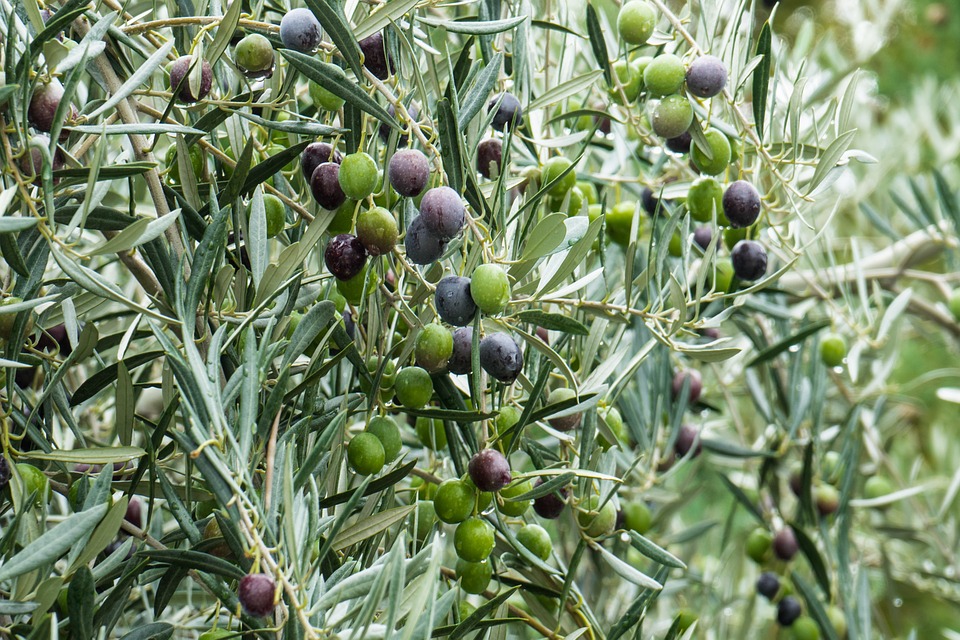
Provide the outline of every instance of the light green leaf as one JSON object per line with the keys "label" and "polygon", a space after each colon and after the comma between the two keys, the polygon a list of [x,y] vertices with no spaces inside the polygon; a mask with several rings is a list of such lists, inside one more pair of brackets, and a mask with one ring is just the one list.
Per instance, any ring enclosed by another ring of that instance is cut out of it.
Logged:
{"label": "light green leaf", "polygon": [[176,222],[180,215],[181,210],[177,209],[157,219],[141,218],[113,238],[90,251],[89,256],[102,255],[112,253],[121,253],[127,251],[151,241],[163,235],[166,230]]}
{"label": "light green leaf", "polygon": [[212,44],[205,50],[205,57],[211,66],[215,65],[229,45],[238,25],[243,5],[242,0],[232,0],[228,9],[221,19],[217,27],[216,35]]}
{"label": "light green leaf", "polygon": [[46,532],[0,566],[0,581],[12,579],[55,561],[67,551],[77,541],[94,529],[108,510],[108,504],[103,504],[91,509],[72,515],[56,526]]}
{"label": "light green leaf", "polygon": [[832,169],[834,169],[841,158],[851,144],[856,133],[855,129],[848,131],[841,135],[830,144],[824,152],[818,163],[813,176],[807,188],[808,195],[814,191],[824,180]]}
{"label": "light green leaf", "polygon": [[648,589],[659,590],[663,588],[661,584],[652,578],[634,568],[594,541],[590,541],[590,545],[594,550],[598,551],[603,559],[619,576],[636,585]]}
{"label": "light green leaf", "polygon": [[121,101],[125,99],[147,81],[166,59],[173,48],[175,43],[173,39],[169,39],[154,53],[146,61],[139,65],[130,77],[111,97],[92,112],[87,115],[87,120],[92,121],[97,117],[111,109]]}
{"label": "light green leaf", "polygon": [[383,3],[375,10],[357,24],[354,30],[354,34],[357,39],[361,40],[381,30],[413,9],[421,0],[392,0]]}
{"label": "light green leaf", "polygon": [[463,21],[443,20],[420,17],[419,22],[433,27],[442,28],[450,32],[471,35],[494,35],[514,28],[527,20],[527,16],[522,15],[507,19],[494,21]]}
{"label": "light green leaf", "polygon": [[527,106],[527,112],[531,112],[554,105],[572,96],[582,96],[603,74],[603,70],[594,70],[557,85],[545,92]]}
{"label": "light green leaf", "polygon": [[123,446],[119,447],[106,447],[80,448],[68,450],[55,450],[49,453],[38,451],[31,451],[23,454],[28,458],[38,460],[46,460],[67,463],[108,464],[120,462],[125,462],[142,457],[146,453],[142,448],[134,446]]}
{"label": "light green leaf", "polygon": [[354,526],[340,532],[333,540],[332,549],[338,552],[374,536],[406,518],[416,507],[415,504],[382,511],[360,521]]}
{"label": "light green leaf", "polygon": [[551,213],[538,222],[530,232],[521,256],[521,260],[535,260],[547,255],[562,244],[566,236],[566,224],[567,216],[563,213]]}

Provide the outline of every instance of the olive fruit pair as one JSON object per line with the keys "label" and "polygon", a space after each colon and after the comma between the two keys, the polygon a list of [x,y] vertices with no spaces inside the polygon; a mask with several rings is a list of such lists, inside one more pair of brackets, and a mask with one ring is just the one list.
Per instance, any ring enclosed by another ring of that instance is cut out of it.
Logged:
{"label": "olive fruit pair", "polygon": [[301,167],[304,178],[310,180],[315,170],[320,164],[328,162],[340,165],[343,159],[343,155],[331,145],[325,142],[315,142],[308,145],[301,154]]}

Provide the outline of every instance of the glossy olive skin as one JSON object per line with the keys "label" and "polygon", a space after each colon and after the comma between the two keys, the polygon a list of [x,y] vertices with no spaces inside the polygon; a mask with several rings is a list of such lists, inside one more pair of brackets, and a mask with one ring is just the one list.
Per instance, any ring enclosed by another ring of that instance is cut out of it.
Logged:
{"label": "glossy olive skin", "polygon": [[301,167],[304,178],[310,180],[315,169],[322,163],[329,162],[340,164],[343,158],[342,154],[331,145],[325,142],[315,142],[308,145],[301,154]]}
{"label": "glossy olive skin", "polygon": [[465,375],[471,373],[472,369],[472,350],[473,328],[469,326],[456,328],[453,333],[453,352],[447,364],[447,369],[450,373],[458,375]]}
{"label": "glossy olive skin", "polygon": [[[541,517],[547,519],[557,519],[561,514],[566,504],[566,499],[569,494],[569,488],[565,487],[556,492],[552,493],[534,499],[534,511]],[[535,487],[543,484],[544,480],[541,478],[536,481]]]}
{"label": "glossy olive skin", "polygon": [[249,574],[241,578],[238,589],[238,598],[244,610],[250,615],[257,617],[265,617],[274,611],[274,601],[276,593],[276,584],[273,578],[265,574]]}
{"label": "glossy olive skin", "polygon": [[496,109],[492,122],[492,126],[499,131],[509,130],[523,125],[523,111],[519,99],[511,93],[505,92],[493,97],[488,104],[488,110]]}
{"label": "glossy olive skin", "polygon": [[773,600],[780,590],[780,581],[776,574],[769,572],[764,572],[759,577],[756,583],[757,592],[769,600]]}
{"label": "glossy olive skin", "polygon": [[502,171],[502,142],[496,138],[489,138],[480,142],[477,149],[477,169],[484,178],[491,179],[495,179]]}
{"label": "glossy olive skin", "polygon": [[263,35],[256,33],[251,33],[244,37],[236,46],[234,52],[234,59],[237,66],[246,77],[253,79],[260,79],[272,76],[274,68],[274,53],[270,41]]}
{"label": "glossy olive skin", "polygon": [[170,91],[177,91],[177,98],[184,103],[194,103],[204,99],[211,91],[213,78],[212,68],[208,61],[203,60],[201,70],[201,81],[196,96],[192,90],[187,76],[192,64],[192,56],[187,55],[179,58],[170,65]]}
{"label": "glossy olive skin", "polygon": [[328,210],[337,210],[346,200],[346,196],[340,185],[339,178],[340,165],[332,162],[324,162],[316,167],[310,179],[311,192],[319,205]]}
{"label": "glossy olive skin", "polygon": [[382,207],[372,207],[358,214],[356,226],[358,237],[365,247],[368,253],[372,256],[387,254],[392,251],[396,244],[399,236],[399,230],[396,220],[391,212]]}
{"label": "glossy olive skin", "polygon": [[735,275],[742,280],[753,281],[760,279],[765,275],[767,268],[767,252],[761,244],[752,240],[741,240],[735,246],[731,254],[731,258]]}
{"label": "glossy olive skin", "polygon": [[357,237],[349,234],[340,234],[329,241],[324,252],[324,261],[329,271],[339,280],[348,280],[360,273],[366,263],[367,255],[365,247]]}
{"label": "glossy olive skin", "polygon": [[752,184],[746,181],[740,180],[731,184],[724,193],[722,203],[724,214],[733,228],[742,228],[750,226],[758,219],[761,208],[761,200],[759,192]]}
{"label": "glossy olive skin", "polygon": [[[50,82],[38,85],[31,98],[28,108],[28,121],[38,130],[44,132],[50,132],[54,125],[55,113],[61,102],[65,91],[63,86],[59,80],[53,78]],[[67,118],[72,120],[78,116],[76,108],[71,105]],[[69,136],[69,131],[61,131],[60,138],[61,143]]]}
{"label": "glossy olive skin", "polygon": [[713,97],[719,94],[726,86],[728,74],[726,66],[719,58],[711,55],[705,55],[698,58],[691,63],[686,73],[686,81],[687,89],[691,94],[704,99]]}
{"label": "glossy olive skin", "polygon": [[468,466],[469,475],[476,487],[482,491],[495,492],[509,484],[512,478],[510,464],[502,453],[494,449],[485,449],[472,456]]}
{"label": "glossy olive skin", "polygon": [[777,610],[777,621],[782,626],[790,626],[799,618],[802,613],[802,607],[799,601],[792,596],[787,595],[783,598],[778,605]]}
{"label": "glossy olive skin", "polygon": [[772,548],[777,558],[785,561],[789,561],[796,555],[799,550],[799,545],[792,528],[785,527],[776,533],[773,539]]}
{"label": "glossy olive skin", "polygon": [[279,34],[284,47],[304,53],[311,53],[317,49],[322,39],[322,28],[318,20],[310,10],[305,8],[298,8],[286,12],[281,19]]}
{"label": "glossy olive skin", "polygon": [[446,247],[446,242],[426,228],[421,215],[414,218],[407,230],[404,242],[407,259],[414,264],[423,265],[432,263],[440,259]]}
{"label": "glossy olive skin", "polygon": [[400,196],[407,197],[414,197],[423,192],[429,182],[430,172],[429,161],[423,153],[414,149],[404,149],[396,152],[391,158],[388,165],[388,175],[391,185]]}
{"label": "glossy olive skin", "polygon": [[458,327],[466,326],[473,321],[477,311],[477,307],[471,295],[471,279],[460,276],[449,276],[442,279],[437,283],[435,291],[435,304],[438,314],[443,321]]}
{"label": "glossy olive skin", "polygon": [[522,370],[524,361],[522,351],[514,339],[505,333],[495,333],[485,336],[480,342],[480,351],[479,355],[481,367],[492,377],[502,383],[507,384],[514,382]]}
{"label": "glossy olive skin", "polygon": [[629,44],[638,45],[645,44],[653,34],[656,24],[656,14],[651,6],[643,0],[632,0],[623,4],[617,16],[617,28],[620,39]]}
{"label": "glossy olive skin", "polygon": [[420,206],[420,219],[425,228],[441,240],[448,240],[458,235],[466,223],[466,210],[459,194],[450,187],[443,186],[431,189],[424,194]]}
{"label": "glossy olive skin", "polygon": [[693,121],[693,107],[685,97],[677,94],[665,96],[657,105],[652,112],[652,128],[658,136],[668,139],[678,137],[688,130]]}
{"label": "glossy olive skin", "polygon": [[375,77],[381,80],[386,80],[393,71],[393,61],[386,51],[383,32],[377,32],[358,42],[360,48],[363,54],[363,64]]}

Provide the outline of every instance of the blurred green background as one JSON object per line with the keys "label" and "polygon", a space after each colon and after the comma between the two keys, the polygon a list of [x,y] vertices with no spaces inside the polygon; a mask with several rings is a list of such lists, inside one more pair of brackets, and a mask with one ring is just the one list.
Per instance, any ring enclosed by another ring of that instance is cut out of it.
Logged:
{"label": "blurred green background", "polygon": [[[870,61],[868,68],[877,73],[880,92],[896,103],[908,100],[913,88],[922,78],[932,76],[943,81],[957,78],[960,73],[960,3],[955,0],[902,0],[902,9],[894,23],[894,32],[890,34],[889,45],[881,48]],[[811,11],[824,29],[832,29],[838,13],[848,11],[849,7],[859,3],[840,0],[781,0],[777,18],[777,26],[787,27],[792,11]],[[884,0],[876,4],[896,5],[896,1]]]}

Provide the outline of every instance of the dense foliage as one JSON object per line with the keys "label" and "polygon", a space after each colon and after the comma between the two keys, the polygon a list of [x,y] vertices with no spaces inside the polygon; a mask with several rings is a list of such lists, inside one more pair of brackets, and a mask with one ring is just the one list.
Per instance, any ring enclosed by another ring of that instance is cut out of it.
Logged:
{"label": "dense foliage", "polygon": [[0,2],[1,268],[0,637],[15,638],[431,638],[959,638],[957,405],[958,231],[956,105],[923,99],[930,87],[914,86],[914,103],[885,103],[873,75],[855,69],[882,51],[903,6],[897,0],[846,3],[838,21],[823,31],[810,13],[767,2],[561,1],[306,0],[305,6],[220,0]]}

